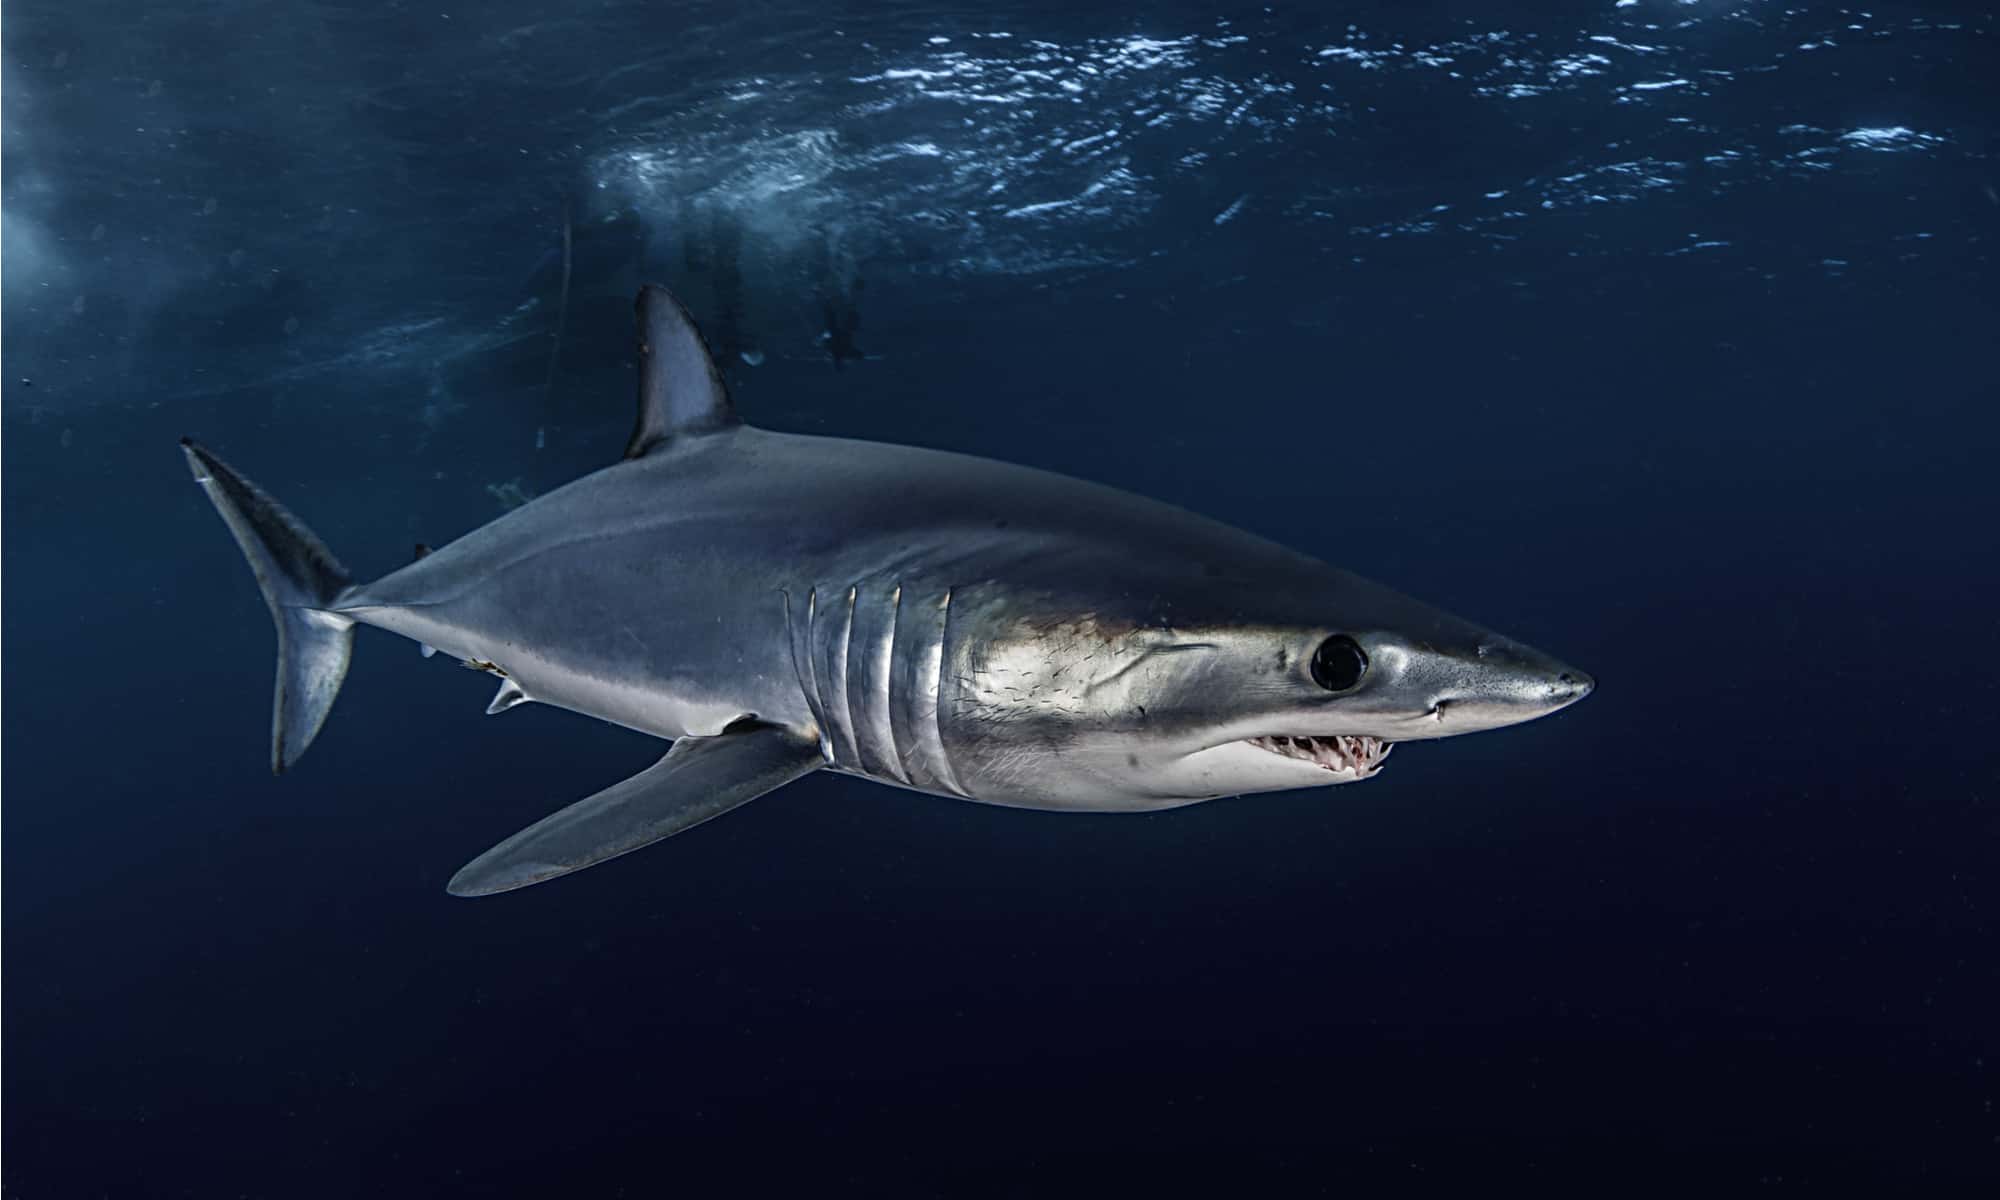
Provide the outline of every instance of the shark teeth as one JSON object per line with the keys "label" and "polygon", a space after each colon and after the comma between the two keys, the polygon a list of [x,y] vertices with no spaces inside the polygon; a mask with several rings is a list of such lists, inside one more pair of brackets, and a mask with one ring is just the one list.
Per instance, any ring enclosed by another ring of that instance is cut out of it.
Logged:
{"label": "shark teeth", "polygon": [[1375,737],[1335,735],[1327,737],[1259,737],[1247,739],[1249,744],[1279,755],[1313,763],[1327,770],[1351,772],[1362,778],[1369,777],[1378,770],[1393,748],[1393,744]]}

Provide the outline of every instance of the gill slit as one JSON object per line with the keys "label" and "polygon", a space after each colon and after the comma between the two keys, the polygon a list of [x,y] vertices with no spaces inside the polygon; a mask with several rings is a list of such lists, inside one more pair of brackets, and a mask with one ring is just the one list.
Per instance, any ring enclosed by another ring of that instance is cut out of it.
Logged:
{"label": "gill slit", "polygon": [[[816,605],[816,587],[809,589],[803,636],[793,635],[795,675],[799,676],[806,695],[808,707],[815,719],[817,737],[823,759],[829,764],[833,762],[832,742],[827,727],[828,722],[818,687],[816,660],[812,638]],[[789,605],[789,592],[785,592],[788,634],[791,626],[791,611]],[[804,662],[802,671],[799,664],[802,648]]]}
{"label": "gill slit", "polygon": [[946,647],[949,641],[950,608],[953,590],[947,587],[940,605],[939,638],[934,653],[932,731],[938,750],[938,757],[944,783],[955,793],[961,796],[969,796],[959,782],[942,729],[942,710],[945,703],[944,678]]}
{"label": "gill slit", "polygon": [[854,669],[850,659],[852,638],[858,598],[858,586],[850,586],[847,592],[847,616],[834,651],[833,676],[829,681],[833,695],[833,706],[839,708],[838,730],[845,752],[846,762],[858,769],[860,765],[859,740],[854,726],[855,718],[849,699],[848,682]]}
{"label": "gill slit", "polygon": [[896,635],[900,618],[900,607],[903,588],[899,581],[894,587],[891,599],[891,617],[886,636],[883,640],[880,653],[880,699],[879,710],[883,722],[887,725],[893,761],[890,765],[903,783],[908,784],[911,779],[907,749],[896,740],[895,699],[895,657]]}

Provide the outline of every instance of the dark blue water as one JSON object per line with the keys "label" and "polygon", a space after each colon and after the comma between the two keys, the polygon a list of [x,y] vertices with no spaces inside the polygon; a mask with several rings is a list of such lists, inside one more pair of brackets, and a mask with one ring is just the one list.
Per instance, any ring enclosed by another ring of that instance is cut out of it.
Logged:
{"label": "dark blue water", "polygon": [[[659,5],[128,4],[13,4],[4,31],[4,1191],[22,1197],[1137,1192],[1261,1193],[1527,1181],[1620,1194],[1666,1184],[1956,1192],[2000,1180],[2000,786],[1994,634],[2000,104],[1993,14],[1970,6],[1602,2],[1297,9]],[[364,576],[617,456],[631,420],[631,292],[643,277],[672,283],[725,351],[739,407],[756,424],[954,448],[1056,469],[1163,497],[1290,543],[1548,649],[1601,681],[1586,704],[1517,730],[1407,747],[1367,786],[1234,799],[1146,817],[1053,815],[967,805],[815,776],[680,839],[546,887],[475,902],[442,891],[457,866],[509,832],[654,760],[657,743],[549,709],[482,717],[491,682],[369,633],[324,736],[283,780],[265,770],[273,633],[250,577],[173,446],[194,432],[285,500]],[[865,357],[832,360],[829,322]]]}

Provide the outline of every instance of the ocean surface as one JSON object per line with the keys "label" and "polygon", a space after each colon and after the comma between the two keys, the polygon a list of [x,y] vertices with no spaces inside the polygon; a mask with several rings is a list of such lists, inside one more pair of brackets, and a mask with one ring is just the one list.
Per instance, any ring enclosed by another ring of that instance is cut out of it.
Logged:
{"label": "ocean surface", "polygon": [[[4,965],[4,1195],[17,1197],[1290,1194],[1424,1187],[1979,1194],[2000,1181],[2000,497],[1999,22],[1990,6],[1685,0],[1330,5],[251,3],[15,0],[4,21],[4,463]],[[487,718],[490,680],[373,631],[312,754],[280,780],[266,766],[274,635],[254,583],[174,445],[193,433],[286,502],[365,578],[618,457],[633,416],[632,294],[652,278],[687,297],[752,424],[969,451],[1127,487],[1267,535],[1542,647],[1598,678],[1587,702],[1525,727],[1405,747],[1376,781],[1135,815],[1057,815],[956,803],[824,774],[680,838],[547,886],[470,902],[443,891],[458,866],[508,833],[655,760],[658,742],[542,706]]]}

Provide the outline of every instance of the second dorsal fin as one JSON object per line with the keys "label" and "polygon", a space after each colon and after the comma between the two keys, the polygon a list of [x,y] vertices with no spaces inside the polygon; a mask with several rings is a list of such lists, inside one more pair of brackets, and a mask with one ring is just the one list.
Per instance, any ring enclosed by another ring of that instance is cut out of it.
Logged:
{"label": "second dorsal fin", "polygon": [[639,332],[639,403],[636,427],[625,452],[626,459],[640,458],[658,445],[676,436],[712,433],[739,424],[722,379],[695,324],[681,303],[664,287],[650,283],[641,289],[636,304]]}

